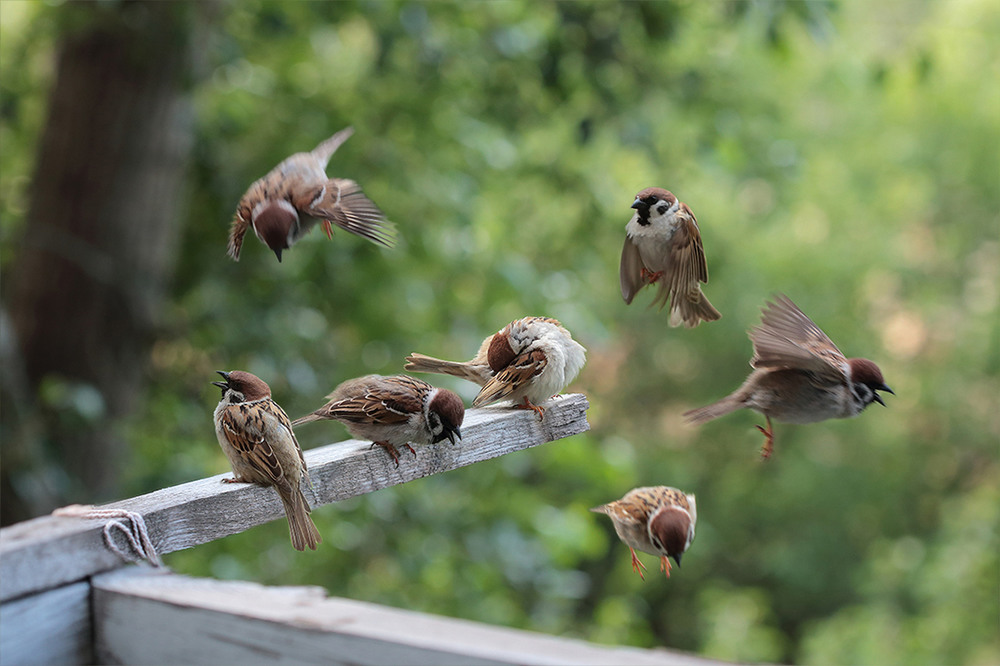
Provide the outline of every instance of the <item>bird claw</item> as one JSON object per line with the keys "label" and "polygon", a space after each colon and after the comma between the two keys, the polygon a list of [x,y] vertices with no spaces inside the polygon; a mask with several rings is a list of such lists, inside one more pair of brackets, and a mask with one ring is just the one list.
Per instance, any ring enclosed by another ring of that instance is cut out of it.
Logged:
{"label": "bird claw", "polygon": [[544,419],[545,408],[539,406],[532,403],[525,397],[521,403],[515,405],[516,408],[521,409],[529,409],[533,411],[538,415],[540,420]]}
{"label": "bird claw", "polygon": [[234,476],[233,478],[228,477],[222,478],[221,482],[226,484],[243,483],[250,483],[250,482]]}
{"label": "bird claw", "polygon": [[630,546],[630,550],[632,558],[632,565],[633,571],[639,574],[641,579],[644,581],[644,576],[643,572],[646,568],[638,558],[634,550]]}
{"label": "bird claw", "polygon": [[331,222],[326,219],[322,219],[322,227],[324,232],[328,238],[332,240],[333,231]]}
{"label": "bird claw", "polygon": [[[373,447],[377,445],[387,451],[391,457],[397,469],[399,466],[399,456],[398,451],[394,445],[389,442],[377,441],[372,443]],[[407,444],[411,451],[415,453],[412,448]]]}
{"label": "bird claw", "polygon": [[654,272],[642,267],[641,272],[641,279],[649,284],[655,283],[663,277],[664,273],[663,271],[656,271]]}
{"label": "bird claw", "polygon": [[773,429],[769,417],[767,420],[767,428],[757,425],[756,427],[765,437],[765,442],[762,447],[760,452],[762,461],[766,461],[769,460],[773,452],[773,439],[774,441]]}
{"label": "bird claw", "polygon": [[664,572],[667,578],[670,578],[671,567],[672,568],[667,556],[661,556],[660,560],[660,570]]}

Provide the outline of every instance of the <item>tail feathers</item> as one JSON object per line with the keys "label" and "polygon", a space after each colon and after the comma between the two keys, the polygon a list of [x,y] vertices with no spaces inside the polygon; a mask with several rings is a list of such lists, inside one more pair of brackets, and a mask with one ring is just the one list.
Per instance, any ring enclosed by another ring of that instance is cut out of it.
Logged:
{"label": "tail feathers", "polygon": [[326,419],[327,417],[321,414],[319,409],[317,411],[304,416],[292,421],[292,428],[297,427],[303,424]]}
{"label": "tail feathers", "polygon": [[714,321],[720,319],[721,315],[717,309],[712,306],[699,287],[697,287],[684,297],[674,299],[671,307],[669,323],[670,327],[677,327],[683,322],[685,327],[693,328],[703,321]]}
{"label": "tail feathers", "polygon": [[325,169],[331,157],[336,151],[354,132],[351,126],[341,130],[322,142],[312,151],[312,155],[321,162]]}
{"label": "tail feathers", "polygon": [[296,489],[290,498],[282,497],[289,528],[292,546],[295,550],[302,551],[307,547],[312,550],[316,550],[317,546],[322,540],[317,528],[309,516],[310,510],[301,490]]}
{"label": "tail feathers", "polygon": [[484,386],[492,377],[492,372],[488,365],[475,365],[467,363],[448,361],[431,357],[416,352],[406,357],[406,364],[403,369],[410,371],[444,374],[458,377],[475,383],[480,386]]}
{"label": "tail feathers", "polygon": [[741,400],[734,395],[730,395],[716,402],[706,406],[686,412],[683,416],[690,423],[694,425],[699,425],[730,413],[739,409],[744,406]]}

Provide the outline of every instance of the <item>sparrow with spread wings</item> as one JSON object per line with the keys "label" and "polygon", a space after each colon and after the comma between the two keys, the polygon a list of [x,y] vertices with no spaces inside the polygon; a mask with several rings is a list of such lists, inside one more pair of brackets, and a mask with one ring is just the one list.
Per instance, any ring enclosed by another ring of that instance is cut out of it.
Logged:
{"label": "sparrow with spread wings", "polygon": [[228,255],[235,260],[239,260],[245,234],[250,228],[273,251],[280,263],[283,251],[288,249],[320,222],[328,238],[332,238],[332,224],[388,248],[394,244],[394,228],[381,211],[363,192],[355,181],[342,178],[328,178],[325,169],[332,155],[354,132],[349,126],[322,142],[313,151],[294,154],[284,160],[266,175],[253,183],[240,200],[230,231]]}
{"label": "sparrow with spread wings", "polygon": [[766,436],[761,457],[768,459],[773,451],[773,431],[771,420],[797,424],[805,424],[833,418],[848,418],[856,416],[874,401],[886,406],[878,391],[893,392],[885,383],[881,370],[873,361],[861,358],[846,358],[828,336],[786,296],[780,295],[763,308],[761,324],[748,332],[755,352],[750,363],[754,370],[739,389],[713,404],[684,413],[685,419],[694,424],[701,424],[742,408],[748,408],[765,415],[767,427],[756,426]]}
{"label": "sparrow with spread wings", "polygon": [[702,292],[699,282],[708,283],[707,265],[699,229],[694,215],[689,207],[664,188],[651,187],[638,192],[632,206],[635,212],[626,226],[626,236],[620,261],[620,282],[622,297],[629,305],[639,290],[648,285],[659,283],[659,290],[652,303],[662,307],[670,301],[669,325],[675,327],[683,323],[687,327],[695,327],[702,321],[714,321],[721,317]]}

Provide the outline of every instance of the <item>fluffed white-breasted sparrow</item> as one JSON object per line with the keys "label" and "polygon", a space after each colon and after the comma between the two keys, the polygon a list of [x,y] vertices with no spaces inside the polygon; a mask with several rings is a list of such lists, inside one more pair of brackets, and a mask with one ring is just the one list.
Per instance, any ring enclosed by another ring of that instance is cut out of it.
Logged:
{"label": "fluffed white-breasted sparrow", "polygon": [[218,442],[233,468],[234,478],[223,480],[227,483],[252,483],[274,487],[282,501],[289,526],[292,545],[296,550],[315,549],[322,540],[317,529],[309,516],[310,508],[301,490],[301,482],[309,483],[308,474],[302,451],[294,435],[288,416],[272,398],[269,386],[253,374],[243,371],[219,372],[225,381],[212,383],[222,389],[222,398],[213,415]]}
{"label": "fluffed white-breasted sparrow", "polygon": [[331,156],[354,131],[349,126],[322,142],[313,151],[294,154],[283,161],[263,177],[253,183],[240,200],[230,231],[228,254],[235,260],[239,260],[244,237],[249,227],[273,251],[280,263],[283,251],[291,247],[320,221],[327,236],[332,237],[332,224],[376,243],[391,247],[394,242],[394,227],[375,204],[365,196],[358,184],[354,180],[328,177],[325,170]]}
{"label": "fluffed white-breasted sparrow", "polygon": [[669,325],[676,327],[683,322],[686,327],[695,327],[702,321],[715,321],[721,316],[704,295],[699,284],[708,281],[707,264],[697,221],[689,207],[664,188],[650,187],[639,192],[631,207],[636,211],[626,226],[626,235],[620,263],[620,283],[623,299],[629,305],[638,291],[648,284],[659,283],[659,289],[653,303],[658,303],[661,309],[670,300]]}
{"label": "fluffed white-breasted sparrow", "polygon": [[762,323],[748,332],[755,352],[750,364],[754,369],[742,386],[730,395],[710,405],[686,412],[684,416],[692,424],[701,424],[739,409],[748,408],[765,415],[768,427],[756,426],[766,437],[761,453],[764,459],[769,458],[773,450],[773,432],[771,420],[797,424],[805,424],[833,418],[848,418],[856,416],[874,401],[886,406],[877,391],[893,392],[885,383],[881,370],[873,361],[861,358],[846,358],[829,337],[786,296],[778,295],[773,302],[767,303],[762,311]]}
{"label": "fluffed white-breasted sparrow", "polygon": [[415,353],[406,358],[405,370],[447,374],[461,377],[479,384],[482,388],[473,402],[473,408],[504,400],[515,402],[515,407],[534,410],[542,418],[544,411],[539,404],[562,391],[578,374],[586,361],[586,351],[557,320],[545,317],[526,317],[511,322],[495,334],[485,339],[475,357],[465,363],[446,361]]}
{"label": "fluffed white-breasted sparrow", "polygon": [[384,376],[374,374],[345,381],[327,396],[328,403],[314,412],[294,421],[293,427],[319,420],[337,420],[344,424],[354,438],[373,441],[389,453],[398,468],[399,462],[397,446],[406,446],[416,456],[415,451],[410,444],[433,444],[448,438],[454,445],[456,438],[461,439],[460,427],[464,419],[465,408],[460,397],[450,390],[436,388],[421,380],[404,375]]}
{"label": "fluffed white-breasted sparrow", "polygon": [[606,514],[612,519],[617,536],[630,548],[633,570],[643,578],[644,566],[636,555],[635,550],[659,556],[661,561],[661,569],[669,578],[671,567],[668,557],[673,558],[679,568],[682,556],[694,539],[697,516],[695,496],[670,487],[662,486],[634,488],[621,499],[590,509],[595,512]]}

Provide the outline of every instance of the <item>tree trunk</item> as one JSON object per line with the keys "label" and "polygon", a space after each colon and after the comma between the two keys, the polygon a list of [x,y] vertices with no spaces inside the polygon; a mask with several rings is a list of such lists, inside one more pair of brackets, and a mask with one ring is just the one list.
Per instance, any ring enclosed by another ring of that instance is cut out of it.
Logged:
{"label": "tree trunk", "polygon": [[[21,409],[4,418],[4,431],[14,436],[4,456],[4,481],[23,471],[36,478],[18,490],[4,483],[3,523],[51,509],[52,503],[97,501],[113,497],[128,453],[116,427],[141,401],[148,357],[174,263],[180,228],[178,217],[184,177],[193,137],[192,112],[186,89],[190,78],[189,33],[192,4],[167,2],[71,3],[56,10],[64,24],[48,118],[39,151],[23,239],[10,281],[7,301],[25,388]],[[46,474],[16,468],[46,459],[66,473]],[[30,486],[50,488],[32,499]]]}

